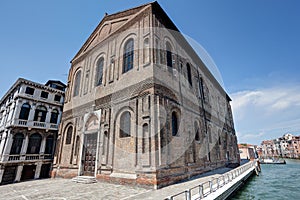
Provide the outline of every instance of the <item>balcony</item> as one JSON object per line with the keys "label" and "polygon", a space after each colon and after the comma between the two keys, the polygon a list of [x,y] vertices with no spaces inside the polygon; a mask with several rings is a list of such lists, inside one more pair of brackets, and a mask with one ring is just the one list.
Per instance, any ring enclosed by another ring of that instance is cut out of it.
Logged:
{"label": "balcony", "polygon": [[17,154],[19,155],[8,155],[7,159],[4,160],[6,160],[10,163],[14,163],[22,161],[35,161],[48,160],[52,160],[53,158],[54,157],[50,154],[27,154],[23,155]]}
{"label": "balcony", "polygon": [[33,129],[33,128],[49,130],[58,130],[58,126],[59,125],[45,122],[30,121],[26,120],[16,119],[14,120],[12,120],[9,124],[9,128],[10,126],[15,127],[25,127]]}

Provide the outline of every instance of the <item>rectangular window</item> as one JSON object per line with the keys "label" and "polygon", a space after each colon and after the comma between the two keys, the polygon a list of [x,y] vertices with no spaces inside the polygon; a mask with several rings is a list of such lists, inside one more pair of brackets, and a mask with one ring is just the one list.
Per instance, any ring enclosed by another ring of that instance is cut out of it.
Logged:
{"label": "rectangular window", "polygon": [[60,102],[61,98],[61,96],[59,95],[55,95],[54,97],[54,101],[59,102]]}
{"label": "rectangular window", "polygon": [[28,87],[26,87],[25,93],[31,95],[35,94],[34,93],[34,88]]}
{"label": "rectangular window", "polygon": [[47,99],[48,98],[48,94],[50,93],[43,91],[41,93],[41,97]]}

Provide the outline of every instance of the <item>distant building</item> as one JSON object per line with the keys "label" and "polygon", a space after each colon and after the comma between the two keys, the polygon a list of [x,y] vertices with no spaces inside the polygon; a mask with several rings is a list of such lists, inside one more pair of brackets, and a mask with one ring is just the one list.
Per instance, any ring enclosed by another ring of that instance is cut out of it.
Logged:
{"label": "distant building", "polygon": [[156,1],[148,4],[113,14],[105,16],[72,60],[68,78],[68,87],[65,101],[59,140],[59,149],[54,161],[54,167],[53,176],[64,177],[73,177],[83,175],[93,176],[104,181],[122,182],[159,188],[222,166],[239,164],[239,157],[237,143],[229,97],[170,19]]}
{"label": "distant building", "polygon": [[264,157],[275,157],[294,158],[300,158],[300,136],[295,136],[289,133],[288,133],[286,134],[285,134],[281,137],[271,140],[262,141],[260,148],[261,148],[261,156]]}
{"label": "distant building", "polygon": [[256,158],[257,158],[256,147],[255,145],[245,144],[238,144],[238,146],[241,160],[242,159],[252,160]]}
{"label": "distant building", "polygon": [[49,177],[49,173],[51,168],[58,131],[63,106],[65,85],[59,81],[49,81],[44,85],[20,78],[14,84],[3,97],[0,102],[0,184],[5,184],[25,180]]}

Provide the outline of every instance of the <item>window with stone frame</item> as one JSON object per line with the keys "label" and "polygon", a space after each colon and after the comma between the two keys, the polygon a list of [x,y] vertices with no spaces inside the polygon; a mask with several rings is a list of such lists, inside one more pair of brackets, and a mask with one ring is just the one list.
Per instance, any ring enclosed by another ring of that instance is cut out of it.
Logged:
{"label": "window with stone frame", "polygon": [[59,102],[60,102],[61,98],[61,95],[55,95],[54,97],[54,101]]}
{"label": "window with stone frame", "polygon": [[29,138],[29,140],[27,150],[27,154],[39,154],[40,150],[41,143],[42,139],[42,137],[39,133],[36,133],[32,134]]}
{"label": "window with stone frame", "polygon": [[168,42],[166,42],[166,63],[168,67],[172,68],[173,66],[172,52],[172,48],[170,43]]}
{"label": "window with stone frame", "polygon": [[186,64],[187,70],[187,75],[188,81],[191,87],[192,85],[193,87],[192,82],[192,76],[191,67],[189,63]]}
{"label": "window with stone frame", "polygon": [[28,120],[31,106],[27,103],[24,103],[21,108],[20,114],[19,115],[19,119],[26,120]]}
{"label": "window with stone frame", "polygon": [[95,87],[96,86],[102,85],[103,77],[103,72],[104,62],[104,58],[102,57],[98,60],[96,68]]}
{"label": "window with stone frame", "polygon": [[195,134],[195,141],[200,142],[200,132],[199,127],[197,123],[198,122],[194,122]]}
{"label": "window with stone frame", "polygon": [[48,154],[53,154],[54,146],[54,135],[49,135],[46,139],[45,152],[43,153]]}
{"label": "window with stone frame", "polygon": [[79,94],[80,87],[81,81],[81,70],[79,70],[76,74],[75,76],[73,88],[73,97],[78,96]]}
{"label": "window with stone frame", "polygon": [[13,138],[13,142],[11,148],[10,154],[13,155],[20,154],[24,138],[24,135],[21,133],[16,133]]}
{"label": "window with stone frame", "polygon": [[179,125],[179,121],[177,113],[174,111],[172,113],[171,126],[172,124],[172,136],[178,136]]}
{"label": "window with stone frame", "polygon": [[69,126],[67,129],[66,133],[66,137],[65,144],[71,144],[73,131],[73,126]]}
{"label": "window with stone frame", "polygon": [[48,92],[42,91],[41,92],[40,98],[41,97],[45,99],[47,99],[49,94]]}
{"label": "window with stone frame", "polygon": [[123,73],[125,73],[132,69],[133,69],[134,61],[134,41],[132,38],[130,39],[126,42],[124,46],[123,61]]}
{"label": "window with stone frame", "polygon": [[25,93],[31,95],[33,95],[35,90],[35,89],[30,87],[26,87]]}
{"label": "window with stone frame", "polygon": [[131,136],[131,115],[129,111],[124,111],[126,112],[123,112],[120,118],[120,138],[129,137]]}
{"label": "window with stone frame", "polygon": [[55,110],[52,110],[51,114],[50,123],[57,124],[58,120],[59,113],[57,109],[53,109]]}
{"label": "window with stone frame", "polygon": [[34,121],[43,122],[45,122],[47,113],[47,108],[44,106],[38,106],[35,111]]}

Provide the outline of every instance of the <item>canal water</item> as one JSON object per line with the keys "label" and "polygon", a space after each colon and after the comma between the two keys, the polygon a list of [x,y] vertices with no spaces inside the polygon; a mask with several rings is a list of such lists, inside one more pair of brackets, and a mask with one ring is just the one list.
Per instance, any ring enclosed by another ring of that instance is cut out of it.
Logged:
{"label": "canal water", "polygon": [[254,176],[248,180],[248,182],[230,199],[235,200],[286,200],[284,199],[293,200],[300,200],[300,160],[286,160],[287,164],[285,165],[261,165],[262,170],[259,176]]}

